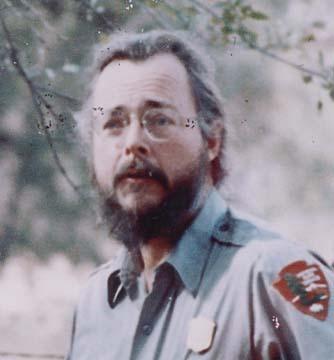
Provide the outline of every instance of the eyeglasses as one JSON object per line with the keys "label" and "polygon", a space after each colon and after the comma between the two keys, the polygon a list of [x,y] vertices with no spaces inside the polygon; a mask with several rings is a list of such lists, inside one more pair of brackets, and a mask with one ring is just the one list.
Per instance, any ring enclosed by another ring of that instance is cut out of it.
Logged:
{"label": "eyeglasses", "polygon": [[[143,114],[140,120],[140,124],[145,130],[150,139],[157,141],[167,140],[173,137],[176,131],[183,123],[177,115],[167,109],[150,109]],[[104,130],[108,131],[108,135],[114,137],[120,137],[124,135],[131,122],[129,115],[123,111],[116,110],[111,113],[109,119],[105,123],[103,127]]]}

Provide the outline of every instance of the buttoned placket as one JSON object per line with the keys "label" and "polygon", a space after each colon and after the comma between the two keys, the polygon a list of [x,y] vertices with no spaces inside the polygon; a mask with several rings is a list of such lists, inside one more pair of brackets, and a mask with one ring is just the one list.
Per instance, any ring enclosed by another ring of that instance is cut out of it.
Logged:
{"label": "buttoned placket", "polygon": [[[214,244],[228,241],[226,234],[230,233],[230,228],[225,224],[230,222],[229,217],[225,212],[226,208],[217,201],[217,196],[213,193],[210,201],[197,219],[195,224],[183,234],[182,238],[165,263],[158,267],[153,285],[152,292],[147,296],[143,282],[143,274],[135,274],[131,257],[127,253],[119,260],[120,270],[117,277],[123,290],[118,291],[118,286],[112,293],[114,297],[118,293],[115,300],[115,305],[121,302],[123,297],[128,294],[128,303],[135,307],[137,313],[134,320],[138,324],[130,339],[130,354],[126,358],[132,360],[146,359],[148,355],[150,359],[160,359],[165,350],[166,340],[170,326],[173,312],[176,305],[176,298],[186,289],[195,298],[203,278],[204,272]],[[206,231],[202,231],[204,222]],[[211,220],[208,225],[208,215]]]}
{"label": "buttoned placket", "polygon": [[147,340],[147,337],[151,334],[158,319],[163,311],[165,310],[167,318],[165,319],[161,334],[160,335],[160,339],[155,351],[156,355],[154,358],[160,353],[163,342],[164,334],[166,333],[169,321],[168,320],[173,309],[179,283],[175,271],[171,265],[167,263],[160,266],[157,270],[151,293],[146,298],[143,304],[136,330],[132,345],[130,360],[134,360],[140,358],[140,353]]}

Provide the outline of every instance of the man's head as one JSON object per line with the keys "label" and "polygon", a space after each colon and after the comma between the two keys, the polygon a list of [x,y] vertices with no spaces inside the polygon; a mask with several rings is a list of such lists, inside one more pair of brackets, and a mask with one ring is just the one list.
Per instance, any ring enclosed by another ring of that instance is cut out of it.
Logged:
{"label": "man's head", "polygon": [[115,227],[119,226],[120,220],[127,218],[127,222],[145,237],[153,236],[173,220],[192,207],[202,188],[218,184],[222,179],[224,173],[221,159],[224,142],[223,114],[220,102],[209,72],[194,50],[184,41],[172,34],[153,32],[148,34],[132,35],[114,41],[104,49],[103,55],[97,66],[98,72],[91,88],[90,101],[92,116],[89,123],[89,130],[85,129],[91,145],[92,168],[96,185],[104,202],[105,213],[112,222],[112,232],[120,237]]}

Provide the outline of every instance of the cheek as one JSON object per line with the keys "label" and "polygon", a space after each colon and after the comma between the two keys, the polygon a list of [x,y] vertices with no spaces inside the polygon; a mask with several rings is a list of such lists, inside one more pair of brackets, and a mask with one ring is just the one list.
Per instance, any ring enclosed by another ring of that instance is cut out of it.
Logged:
{"label": "cheek", "polygon": [[93,164],[97,180],[100,185],[105,189],[109,189],[115,172],[118,151],[115,145],[98,136],[94,136],[92,149],[93,153]]}
{"label": "cheek", "polygon": [[161,165],[166,174],[171,182],[175,178],[180,176],[184,176],[187,171],[192,168],[196,166],[205,146],[201,134],[192,134],[188,136],[185,133],[185,136],[180,136],[172,140],[165,144],[162,144],[160,149],[161,154]]}

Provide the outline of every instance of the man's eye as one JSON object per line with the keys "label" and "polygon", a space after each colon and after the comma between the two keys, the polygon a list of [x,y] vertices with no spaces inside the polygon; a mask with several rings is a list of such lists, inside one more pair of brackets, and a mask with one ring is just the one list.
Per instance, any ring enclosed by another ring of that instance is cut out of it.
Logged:
{"label": "man's eye", "polygon": [[146,121],[147,125],[154,126],[162,126],[160,127],[174,125],[175,123],[172,119],[164,115],[157,115],[150,117],[150,116],[146,118]]}
{"label": "man's eye", "polygon": [[110,119],[104,124],[103,129],[108,129],[112,130],[121,129],[125,127],[126,126],[126,122],[124,118],[114,117]]}
{"label": "man's eye", "polygon": [[160,117],[158,117],[157,122],[157,124],[161,126],[167,125],[171,125],[174,123],[171,121],[172,120],[166,117],[162,116]]}

